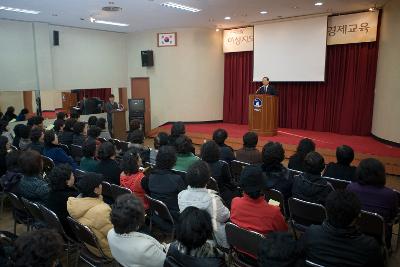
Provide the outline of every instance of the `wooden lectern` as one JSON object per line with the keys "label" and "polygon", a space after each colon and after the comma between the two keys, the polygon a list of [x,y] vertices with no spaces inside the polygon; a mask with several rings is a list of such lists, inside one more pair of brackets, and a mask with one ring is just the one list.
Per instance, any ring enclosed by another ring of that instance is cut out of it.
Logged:
{"label": "wooden lectern", "polygon": [[112,129],[113,133],[113,138],[114,138],[125,141],[127,137],[126,130],[126,114],[125,110],[121,109],[117,109],[119,110],[114,110],[112,113],[112,121],[113,125]]}
{"label": "wooden lectern", "polygon": [[249,126],[249,130],[259,133],[261,135],[269,136],[273,136],[277,135],[278,121],[278,97],[264,94],[253,94],[249,96],[249,121],[248,119]]}

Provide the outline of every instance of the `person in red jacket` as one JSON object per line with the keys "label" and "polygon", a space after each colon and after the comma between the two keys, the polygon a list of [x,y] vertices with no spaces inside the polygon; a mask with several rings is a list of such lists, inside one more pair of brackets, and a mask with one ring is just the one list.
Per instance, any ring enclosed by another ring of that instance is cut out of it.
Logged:
{"label": "person in red jacket", "polygon": [[263,192],[263,178],[262,169],[258,166],[248,166],[243,169],[240,179],[241,186],[243,190],[243,196],[234,198],[231,205],[231,221],[240,227],[257,232],[261,234],[266,235],[271,232],[280,231],[287,231],[288,227],[282,214],[279,207],[271,205],[266,201]]}

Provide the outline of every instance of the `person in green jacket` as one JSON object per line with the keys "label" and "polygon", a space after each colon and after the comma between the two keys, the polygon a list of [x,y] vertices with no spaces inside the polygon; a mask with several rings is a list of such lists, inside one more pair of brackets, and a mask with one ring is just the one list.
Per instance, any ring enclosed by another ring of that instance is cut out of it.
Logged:
{"label": "person in green jacket", "polygon": [[177,160],[176,164],[173,169],[186,172],[191,165],[195,162],[201,159],[195,155],[191,152],[192,150],[192,142],[187,136],[183,135],[179,137],[178,137],[175,142],[175,146],[177,154]]}
{"label": "person in green jacket", "polygon": [[96,151],[96,142],[94,141],[86,141],[83,146],[82,148],[83,156],[81,159],[80,164],[80,169],[87,172],[96,172],[98,171],[98,167],[99,161],[95,160],[94,158]]}

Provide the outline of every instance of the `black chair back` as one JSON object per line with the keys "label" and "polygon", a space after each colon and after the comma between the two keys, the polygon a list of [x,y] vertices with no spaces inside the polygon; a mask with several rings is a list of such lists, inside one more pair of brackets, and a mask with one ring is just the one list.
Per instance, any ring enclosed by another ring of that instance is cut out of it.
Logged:
{"label": "black chair back", "polygon": [[123,187],[117,185],[111,184],[111,190],[114,201],[115,200],[121,195],[128,194],[132,194],[132,191],[130,189]]}
{"label": "black chair back", "polygon": [[71,147],[71,155],[73,159],[77,162],[81,162],[80,161],[83,156],[82,146],[72,144]]}
{"label": "black chair back", "polygon": [[306,266],[315,267],[325,267],[325,266],[315,263],[309,260],[307,260],[305,261],[306,265]]}
{"label": "black chair back", "polygon": [[34,221],[34,219],[26,208],[21,200],[15,194],[10,192],[5,192],[6,195],[10,201],[12,206],[12,213],[14,221],[14,234],[16,234],[16,225],[17,223],[21,224],[25,224],[27,226],[27,230],[29,230],[32,222]]}
{"label": "black chair back", "polygon": [[120,141],[120,150],[123,150],[121,151],[126,152],[129,148],[129,142],[124,141]]}
{"label": "black chair back", "polygon": [[259,247],[260,243],[264,238],[264,236],[256,232],[245,229],[238,226],[230,222],[228,222],[225,227],[226,235],[228,244],[232,247],[237,251],[245,252],[256,257],[257,257]]}
{"label": "black chair back", "polygon": [[114,199],[113,196],[112,190],[111,188],[111,184],[105,181],[103,181],[102,184],[102,194],[103,196],[108,198],[110,199]]}
{"label": "black chair back", "polygon": [[102,137],[99,137],[96,139],[102,143],[109,141],[108,140]]}
{"label": "black chair back", "polygon": [[286,201],[283,194],[278,190],[274,189],[269,189],[265,192],[265,196],[267,201],[271,200],[271,199],[276,201],[279,202],[279,206],[281,210],[282,215],[286,217],[289,217],[289,215],[287,211],[286,210]]}
{"label": "black chair back", "polygon": [[230,168],[231,174],[235,183],[238,184],[240,180],[240,176],[242,171],[244,167],[249,166],[250,164],[236,160],[233,160],[230,164]]}
{"label": "black chair back", "polygon": [[358,220],[358,226],[360,227],[360,231],[365,234],[371,236],[375,237],[379,242],[382,242],[382,244],[385,244],[385,223],[383,217],[375,213],[364,211],[362,211],[361,214],[360,218]]}
{"label": "black chair back", "polygon": [[176,174],[180,175],[185,182],[186,184],[186,172],[184,171],[177,170],[173,169],[172,171]]}
{"label": "black chair back", "polygon": [[331,184],[335,191],[336,190],[345,190],[350,183],[350,181],[342,180],[334,178],[328,177],[322,177],[325,179]]}
{"label": "black chair back", "polygon": [[217,181],[212,177],[211,176],[208,182],[206,187],[208,188],[206,189],[210,189],[213,190],[217,192],[219,192],[219,189]]}
{"label": "black chair back", "polygon": [[52,211],[46,207],[42,205],[39,205],[39,207],[42,213],[43,219],[46,223],[48,227],[55,230],[59,233],[64,237],[68,237],[67,236],[61,223],[57,215]]}
{"label": "black chair back", "polygon": [[24,198],[21,198],[21,200],[25,207],[28,211],[30,215],[34,218],[35,222],[44,223],[44,218],[40,208],[37,203],[32,202]]}
{"label": "black chair back", "polygon": [[77,168],[74,172],[74,174],[76,182],[83,178],[86,173],[85,171],[78,169]]}
{"label": "black chair back", "polygon": [[43,167],[43,172],[46,174],[51,171],[54,167],[55,166],[54,161],[50,158],[42,155]]}
{"label": "black chair back", "polygon": [[293,177],[299,175],[303,172],[297,170],[291,169],[288,168],[289,174],[289,179],[293,180],[295,178]]}
{"label": "black chair back", "polygon": [[149,202],[150,208],[150,212],[155,215],[163,219],[163,220],[168,222],[172,225],[174,225],[174,221],[172,216],[167,206],[162,201],[152,198],[146,194],[145,197]]}
{"label": "black chair back", "polygon": [[12,151],[16,151],[19,149],[13,145],[10,145],[10,150]]}
{"label": "black chair back", "polygon": [[68,146],[69,145],[63,144],[59,144],[59,147],[62,148],[67,155],[71,155],[71,152]]}

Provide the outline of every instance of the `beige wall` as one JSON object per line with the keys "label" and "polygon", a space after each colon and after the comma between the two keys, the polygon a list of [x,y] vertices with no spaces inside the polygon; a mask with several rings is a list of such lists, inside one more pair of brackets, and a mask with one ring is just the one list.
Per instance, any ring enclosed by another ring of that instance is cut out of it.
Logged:
{"label": "beige wall", "polygon": [[[151,113],[152,129],[168,121],[198,121],[221,120],[223,112],[223,79],[224,59],[222,49],[222,38],[221,33],[210,29],[189,28],[167,29],[129,34],[128,43],[128,77],[150,77]],[[156,32],[177,32],[178,47],[157,47]],[[154,50],[154,67],[142,67],[140,50]],[[127,93],[130,97],[130,81]]]}
{"label": "beige wall", "polygon": [[400,59],[400,1],[396,0],[391,0],[384,6],[382,16],[379,49],[378,65],[375,92],[374,108],[372,128],[372,133],[377,136],[386,140],[400,143]]}
{"label": "beige wall", "polygon": [[14,106],[15,109],[15,113],[18,115],[20,111],[23,107],[23,92],[19,91],[10,91],[8,92],[0,91],[0,111],[4,113],[5,113],[6,110],[8,106]]}
{"label": "beige wall", "polygon": [[49,90],[41,90],[41,104],[42,110],[54,110],[58,108],[62,108],[62,93],[61,91]]}

